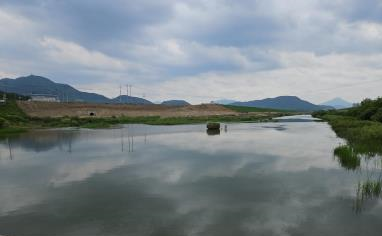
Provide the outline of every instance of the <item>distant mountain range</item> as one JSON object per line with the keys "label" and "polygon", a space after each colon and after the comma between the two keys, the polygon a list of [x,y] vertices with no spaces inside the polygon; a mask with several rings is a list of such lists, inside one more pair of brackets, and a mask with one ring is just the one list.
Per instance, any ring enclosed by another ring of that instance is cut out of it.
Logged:
{"label": "distant mountain range", "polygon": [[332,109],[334,108],[330,106],[320,105],[316,105],[311,103],[307,101],[305,101],[295,96],[278,96],[280,97],[261,99],[263,100],[256,100],[245,102],[236,102],[229,105],[243,106],[263,108],[267,108],[284,110],[303,111],[310,111],[323,110]]}
{"label": "distant mountain range", "polygon": [[171,106],[184,106],[189,105],[191,104],[183,100],[166,100],[168,101],[164,101],[160,104],[164,105]]}
{"label": "distant mountain range", "polygon": [[35,94],[53,95],[58,97],[62,101],[94,103],[115,103],[142,104],[152,104],[151,102],[142,98],[123,95],[123,96],[110,99],[102,95],[94,93],[83,92],[78,90],[74,88],[69,85],[65,84],[56,83],[44,77],[32,75],[24,77],[21,77],[14,79],[5,78],[0,80],[0,90],[3,91],[29,96]]}
{"label": "distant mountain range", "polygon": [[353,104],[341,98],[338,97],[328,101],[321,104],[319,105],[324,105],[333,107],[337,109],[341,109],[348,108],[353,106]]}
{"label": "distant mountain range", "polygon": [[[142,98],[124,95],[111,99],[99,94],[80,91],[67,84],[56,83],[44,77],[32,75],[24,77],[21,77],[14,79],[5,78],[0,80],[0,91],[3,91],[28,96],[35,94],[52,95],[57,96],[62,101],[96,103],[113,103],[136,104],[153,104],[152,102]],[[244,102],[240,102],[228,99],[222,99],[213,102],[226,105],[227,104],[239,106],[245,106],[263,108],[267,108],[300,111],[311,111],[327,109],[350,107],[351,104],[339,98],[334,99],[321,105],[316,105],[301,99],[295,96],[282,96],[274,98],[269,98],[261,100],[256,100]],[[175,106],[191,105],[189,103],[183,100],[169,100],[161,103],[162,105]]]}

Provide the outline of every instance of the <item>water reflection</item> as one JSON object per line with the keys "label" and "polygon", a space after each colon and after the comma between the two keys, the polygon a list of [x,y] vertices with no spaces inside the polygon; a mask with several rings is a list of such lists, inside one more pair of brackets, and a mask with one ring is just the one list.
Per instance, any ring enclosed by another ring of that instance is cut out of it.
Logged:
{"label": "water reflection", "polygon": [[207,135],[213,136],[214,135],[220,135],[220,129],[207,129],[206,131]]}
{"label": "water reflection", "polygon": [[[38,131],[11,140],[14,159],[0,158],[0,234],[11,235],[220,235],[343,235],[345,231],[350,235],[379,235],[382,229],[379,223],[382,219],[381,204],[375,204],[366,209],[361,217],[349,213],[354,195],[353,188],[361,168],[346,170],[338,166],[337,160],[332,160],[332,151],[340,141],[326,123],[286,123],[280,122],[276,124],[229,124],[229,132],[221,132],[219,136],[213,137],[206,135],[205,125],[163,126],[126,125],[120,129],[98,130],[55,130],[47,136],[68,138],[54,138],[56,144],[52,146],[50,139],[43,139],[52,147],[43,151],[39,148],[31,148],[32,144],[24,145],[27,141],[34,142],[30,137],[41,135]],[[9,152],[5,141],[0,144],[2,157]],[[58,133],[73,132],[72,136]],[[33,144],[43,146],[42,141]],[[71,152],[67,151],[70,142]]]}
{"label": "water reflection", "polygon": [[[129,127],[128,124],[125,128],[121,128],[120,131],[121,137],[120,135],[121,147],[121,152],[126,152],[124,151],[130,152],[134,152],[134,132],[132,131],[132,127]],[[147,135],[145,132],[144,137],[144,142],[146,145],[147,141]],[[124,149],[126,149],[125,145],[126,146],[125,142],[127,142],[127,150]],[[125,135],[126,136],[127,136],[127,140],[126,139]],[[127,133],[127,135],[126,135],[125,133]]]}
{"label": "water reflection", "polygon": [[2,140],[0,140],[0,144],[8,143],[12,143],[13,148],[21,148],[25,150],[28,150],[36,152],[41,152],[48,151],[54,148],[58,147],[62,150],[69,152],[73,151],[72,150],[72,144],[79,135],[80,133],[78,129],[59,129],[57,130],[38,130],[30,132],[16,136],[9,137]]}
{"label": "water reflection", "polygon": [[350,143],[346,145],[342,145],[334,149],[334,154],[343,168],[353,171],[357,174],[358,178],[355,190],[356,192],[354,207],[355,213],[361,213],[367,201],[371,201],[381,198],[382,186],[382,153],[380,149],[381,146],[371,142],[367,143]]}

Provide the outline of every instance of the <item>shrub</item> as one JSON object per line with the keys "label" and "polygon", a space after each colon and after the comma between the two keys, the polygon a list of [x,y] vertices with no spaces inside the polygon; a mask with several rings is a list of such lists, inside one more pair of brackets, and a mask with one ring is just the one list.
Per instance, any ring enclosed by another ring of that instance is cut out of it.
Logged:
{"label": "shrub", "polygon": [[371,117],[371,120],[379,122],[382,122],[382,108],[379,108],[375,114]]}
{"label": "shrub", "polygon": [[366,108],[365,110],[361,111],[360,115],[359,113],[359,118],[363,120],[370,120],[373,115],[377,112],[377,108],[373,107],[369,107],[371,108]]}
{"label": "shrub", "polygon": [[27,122],[28,120],[24,117],[17,115],[6,115],[5,118],[10,121],[13,122]]}
{"label": "shrub", "polygon": [[61,118],[60,122],[63,124],[67,125],[71,123],[71,119],[67,117],[63,117],[65,118]]}

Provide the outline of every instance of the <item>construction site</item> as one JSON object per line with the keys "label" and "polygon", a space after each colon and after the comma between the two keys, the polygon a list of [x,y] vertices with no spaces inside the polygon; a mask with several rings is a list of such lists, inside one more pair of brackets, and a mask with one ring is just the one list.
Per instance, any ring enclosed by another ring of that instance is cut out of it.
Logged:
{"label": "construction site", "polygon": [[115,104],[101,104],[79,103],[63,103],[45,102],[23,101],[18,101],[17,104],[29,117],[50,117],[54,118],[67,116],[70,117],[87,117],[91,116],[100,117],[111,117],[115,116],[140,117],[152,116],[169,117],[190,117],[213,116],[234,115],[238,115],[239,113],[218,104],[206,104],[182,106],[172,106],[156,105],[152,104],[148,105],[137,105]]}

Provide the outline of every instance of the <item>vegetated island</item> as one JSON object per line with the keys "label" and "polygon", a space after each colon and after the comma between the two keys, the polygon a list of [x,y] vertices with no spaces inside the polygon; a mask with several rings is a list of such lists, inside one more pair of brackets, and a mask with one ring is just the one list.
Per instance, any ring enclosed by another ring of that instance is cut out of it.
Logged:
{"label": "vegetated island", "polygon": [[102,104],[64,103],[42,102],[33,102],[27,101],[28,97],[15,94],[7,94],[7,101],[0,105],[0,134],[5,135],[22,132],[30,129],[45,128],[77,127],[86,128],[109,128],[119,124],[129,124],[134,123],[138,124],[161,125],[193,124],[211,122],[254,122],[267,121],[275,117],[296,114],[296,112],[267,109],[261,109],[219,105],[215,104],[209,104],[182,106],[144,105]]}

